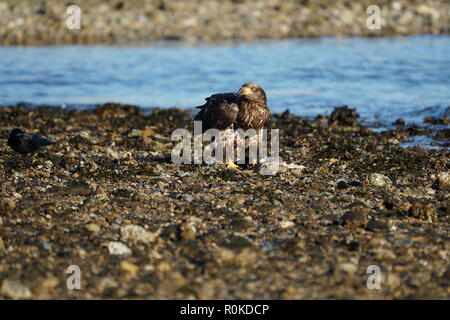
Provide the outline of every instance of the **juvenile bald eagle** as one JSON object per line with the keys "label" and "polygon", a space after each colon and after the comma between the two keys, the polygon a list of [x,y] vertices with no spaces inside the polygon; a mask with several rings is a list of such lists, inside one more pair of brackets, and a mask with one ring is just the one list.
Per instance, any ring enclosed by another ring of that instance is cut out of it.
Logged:
{"label": "juvenile bald eagle", "polygon": [[253,82],[250,82],[243,85],[237,93],[225,93],[215,94],[205,99],[206,103],[201,106],[197,106],[200,110],[194,119],[197,121],[202,121],[202,125],[203,131],[213,128],[220,130],[231,129],[253,129],[257,130],[267,128],[270,118],[270,111],[267,105],[267,100],[265,92],[259,85]]}
{"label": "juvenile bald eagle", "polygon": [[223,135],[221,139],[228,135],[234,130],[241,129],[244,131],[251,129],[255,130],[257,135],[244,141],[247,149],[251,143],[257,143],[258,137],[262,134],[262,130],[268,127],[271,115],[267,103],[267,99],[265,91],[257,84],[253,82],[249,82],[244,84],[236,93],[225,93],[215,94],[205,99],[206,103],[201,106],[197,106],[200,110],[194,120],[197,121],[202,121],[202,131],[204,132],[209,129],[219,129]]}

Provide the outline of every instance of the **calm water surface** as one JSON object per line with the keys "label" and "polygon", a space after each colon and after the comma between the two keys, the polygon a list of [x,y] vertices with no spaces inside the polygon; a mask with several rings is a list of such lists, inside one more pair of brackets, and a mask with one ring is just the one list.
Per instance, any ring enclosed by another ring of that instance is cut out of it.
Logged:
{"label": "calm water surface", "polygon": [[390,123],[396,118],[402,117],[408,121],[420,121],[425,115],[442,116],[450,104],[450,36],[413,36],[415,37],[370,39],[366,38],[334,38],[261,41],[252,43],[190,46],[182,44],[164,43],[138,47],[73,46],[53,47],[0,47],[0,105],[22,102],[83,107],[105,102],[118,102],[135,104],[145,107],[193,107],[202,103],[204,98],[212,93],[237,90],[242,83],[252,81],[260,83],[267,91],[271,110],[275,112],[287,109],[296,114],[307,116],[329,113],[334,107],[345,104],[357,109],[362,116],[370,121],[379,113],[381,122]]}

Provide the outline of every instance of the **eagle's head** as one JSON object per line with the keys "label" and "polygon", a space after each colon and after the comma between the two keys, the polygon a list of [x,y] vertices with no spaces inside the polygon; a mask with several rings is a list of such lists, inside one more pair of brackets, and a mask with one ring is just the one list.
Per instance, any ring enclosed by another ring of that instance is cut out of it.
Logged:
{"label": "eagle's head", "polygon": [[250,83],[246,83],[239,89],[238,93],[240,96],[244,96],[248,99],[254,101],[258,101],[258,102],[262,101],[267,102],[267,100],[265,92],[258,84],[253,82],[248,82]]}

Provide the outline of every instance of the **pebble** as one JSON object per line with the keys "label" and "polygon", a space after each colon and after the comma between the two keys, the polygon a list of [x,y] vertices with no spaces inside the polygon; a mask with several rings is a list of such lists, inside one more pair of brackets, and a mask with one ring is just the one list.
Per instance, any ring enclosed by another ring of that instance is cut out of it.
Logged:
{"label": "pebble", "polygon": [[227,266],[233,265],[243,267],[253,267],[258,256],[256,252],[248,248],[243,250],[240,252],[235,252],[229,249],[220,248],[215,254],[215,258],[218,263]]}
{"label": "pebble", "polygon": [[381,222],[377,220],[370,220],[367,225],[367,230],[372,231],[389,231],[390,229],[388,224]]}
{"label": "pebble", "polygon": [[368,220],[368,209],[363,207],[356,207],[345,213],[342,218],[342,225],[347,227],[350,228],[357,228],[361,227],[364,228],[367,226]]}
{"label": "pebble", "polygon": [[155,130],[151,129],[144,129],[146,130],[142,130],[139,135],[141,136],[139,137],[146,138],[152,136],[155,134]]}
{"label": "pebble", "polygon": [[406,123],[406,122],[403,118],[400,118],[396,119],[396,120],[394,124],[399,125],[405,125]]}
{"label": "pebble", "polygon": [[110,148],[105,149],[106,153],[114,159],[120,159],[120,156],[118,152]]}
{"label": "pebble", "polygon": [[12,196],[17,199],[21,199],[22,197],[22,195],[20,193],[14,192],[13,191]]}
{"label": "pebble", "polygon": [[357,181],[352,181],[348,184],[351,186],[356,187],[361,187],[359,188],[363,187],[363,184]]}
{"label": "pebble", "polygon": [[104,292],[104,291],[109,289],[118,287],[119,285],[119,283],[111,277],[104,277],[106,278],[101,278],[98,282],[96,287],[100,292]]}
{"label": "pebble", "polygon": [[0,251],[4,251],[6,248],[6,247],[2,238],[0,236]]}
{"label": "pebble", "polygon": [[154,241],[156,238],[156,234],[150,232],[138,225],[125,225],[127,226],[122,226],[120,230],[120,234],[121,240],[128,243],[129,242],[135,245],[139,243],[147,244]]}
{"label": "pebble", "polygon": [[357,119],[359,116],[355,109],[348,108],[348,106],[344,106],[336,108],[335,108],[331,114],[328,122],[330,126],[356,126],[358,123]]}
{"label": "pebble", "polygon": [[337,188],[340,190],[344,190],[348,188],[349,188],[349,184],[344,181],[339,181],[337,185]]}
{"label": "pebble", "polygon": [[189,176],[190,174],[189,172],[179,171],[178,170],[177,174],[180,178],[181,177]]}
{"label": "pebble", "polygon": [[120,225],[124,220],[123,218],[115,218],[115,220],[114,220],[116,224]]}
{"label": "pebble", "polygon": [[279,222],[279,226],[284,229],[287,229],[295,226],[295,223],[291,221],[287,220],[283,220]]}
{"label": "pebble", "polygon": [[424,220],[432,221],[432,219],[435,218],[435,214],[436,215],[434,206],[430,203],[426,203],[418,201],[417,201],[412,204],[412,205],[409,210],[409,215],[414,217],[417,218],[426,219]]}
{"label": "pebble", "polygon": [[450,174],[447,172],[442,172],[437,175],[437,180],[439,189],[444,190],[449,190],[450,192]]}
{"label": "pebble", "polygon": [[397,256],[396,255],[393,250],[379,247],[374,249],[375,258],[381,260],[391,260],[396,259]]}
{"label": "pebble", "polygon": [[109,252],[111,255],[126,256],[131,255],[132,252],[130,248],[125,245],[124,243],[115,241],[112,241],[107,244],[107,245]]}
{"label": "pebble", "polygon": [[346,263],[341,263],[336,266],[336,270],[344,272],[350,275],[355,275],[358,270],[357,264],[356,266],[355,264],[348,262],[344,262]]}
{"label": "pebble", "polygon": [[9,280],[7,279],[3,281],[0,292],[4,295],[12,299],[28,299],[32,297],[32,293],[30,289],[29,288],[18,281],[14,280]]}
{"label": "pebble", "polygon": [[85,226],[86,230],[87,230],[92,233],[95,234],[96,234],[100,233],[100,229],[101,230],[99,226],[98,225],[94,223],[90,223]]}
{"label": "pebble", "polygon": [[386,176],[382,174],[377,173],[373,173],[368,176],[367,181],[370,185],[378,187],[387,187],[392,185],[392,181]]}
{"label": "pebble", "polygon": [[43,250],[50,251],[52,250],[52,244],[45,240],[41,240],[37,242],[37,247],[38,247]]}
{"label": "pebble", "polygon": [[139,272],[139,267],[136,265],[128,261],[122,261],[120,264],[122,270],[123,270],[129,273],[132,278],[135,278],[137,275],[138,270]]}
{"label": "pebble", "polygon": [[181,238],[185,240],[195,240],[197,234],[197,230],[194,223],[192,222],[188,222],[183,224],[182,224],[180,228],[181,228]]}

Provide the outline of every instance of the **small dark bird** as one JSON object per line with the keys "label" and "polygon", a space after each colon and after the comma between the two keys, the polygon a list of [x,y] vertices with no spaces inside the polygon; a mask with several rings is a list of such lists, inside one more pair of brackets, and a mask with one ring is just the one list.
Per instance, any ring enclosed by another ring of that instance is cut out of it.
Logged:
{"label": "small dark bird", "polygon": [[23,155],[33,152],[37,151],[40,147],[53,144],[54,143],[50,141],[37,134],[26,133],[19,129],[13,129],[10,134],[8,140],[8,145],[15,151]]}

